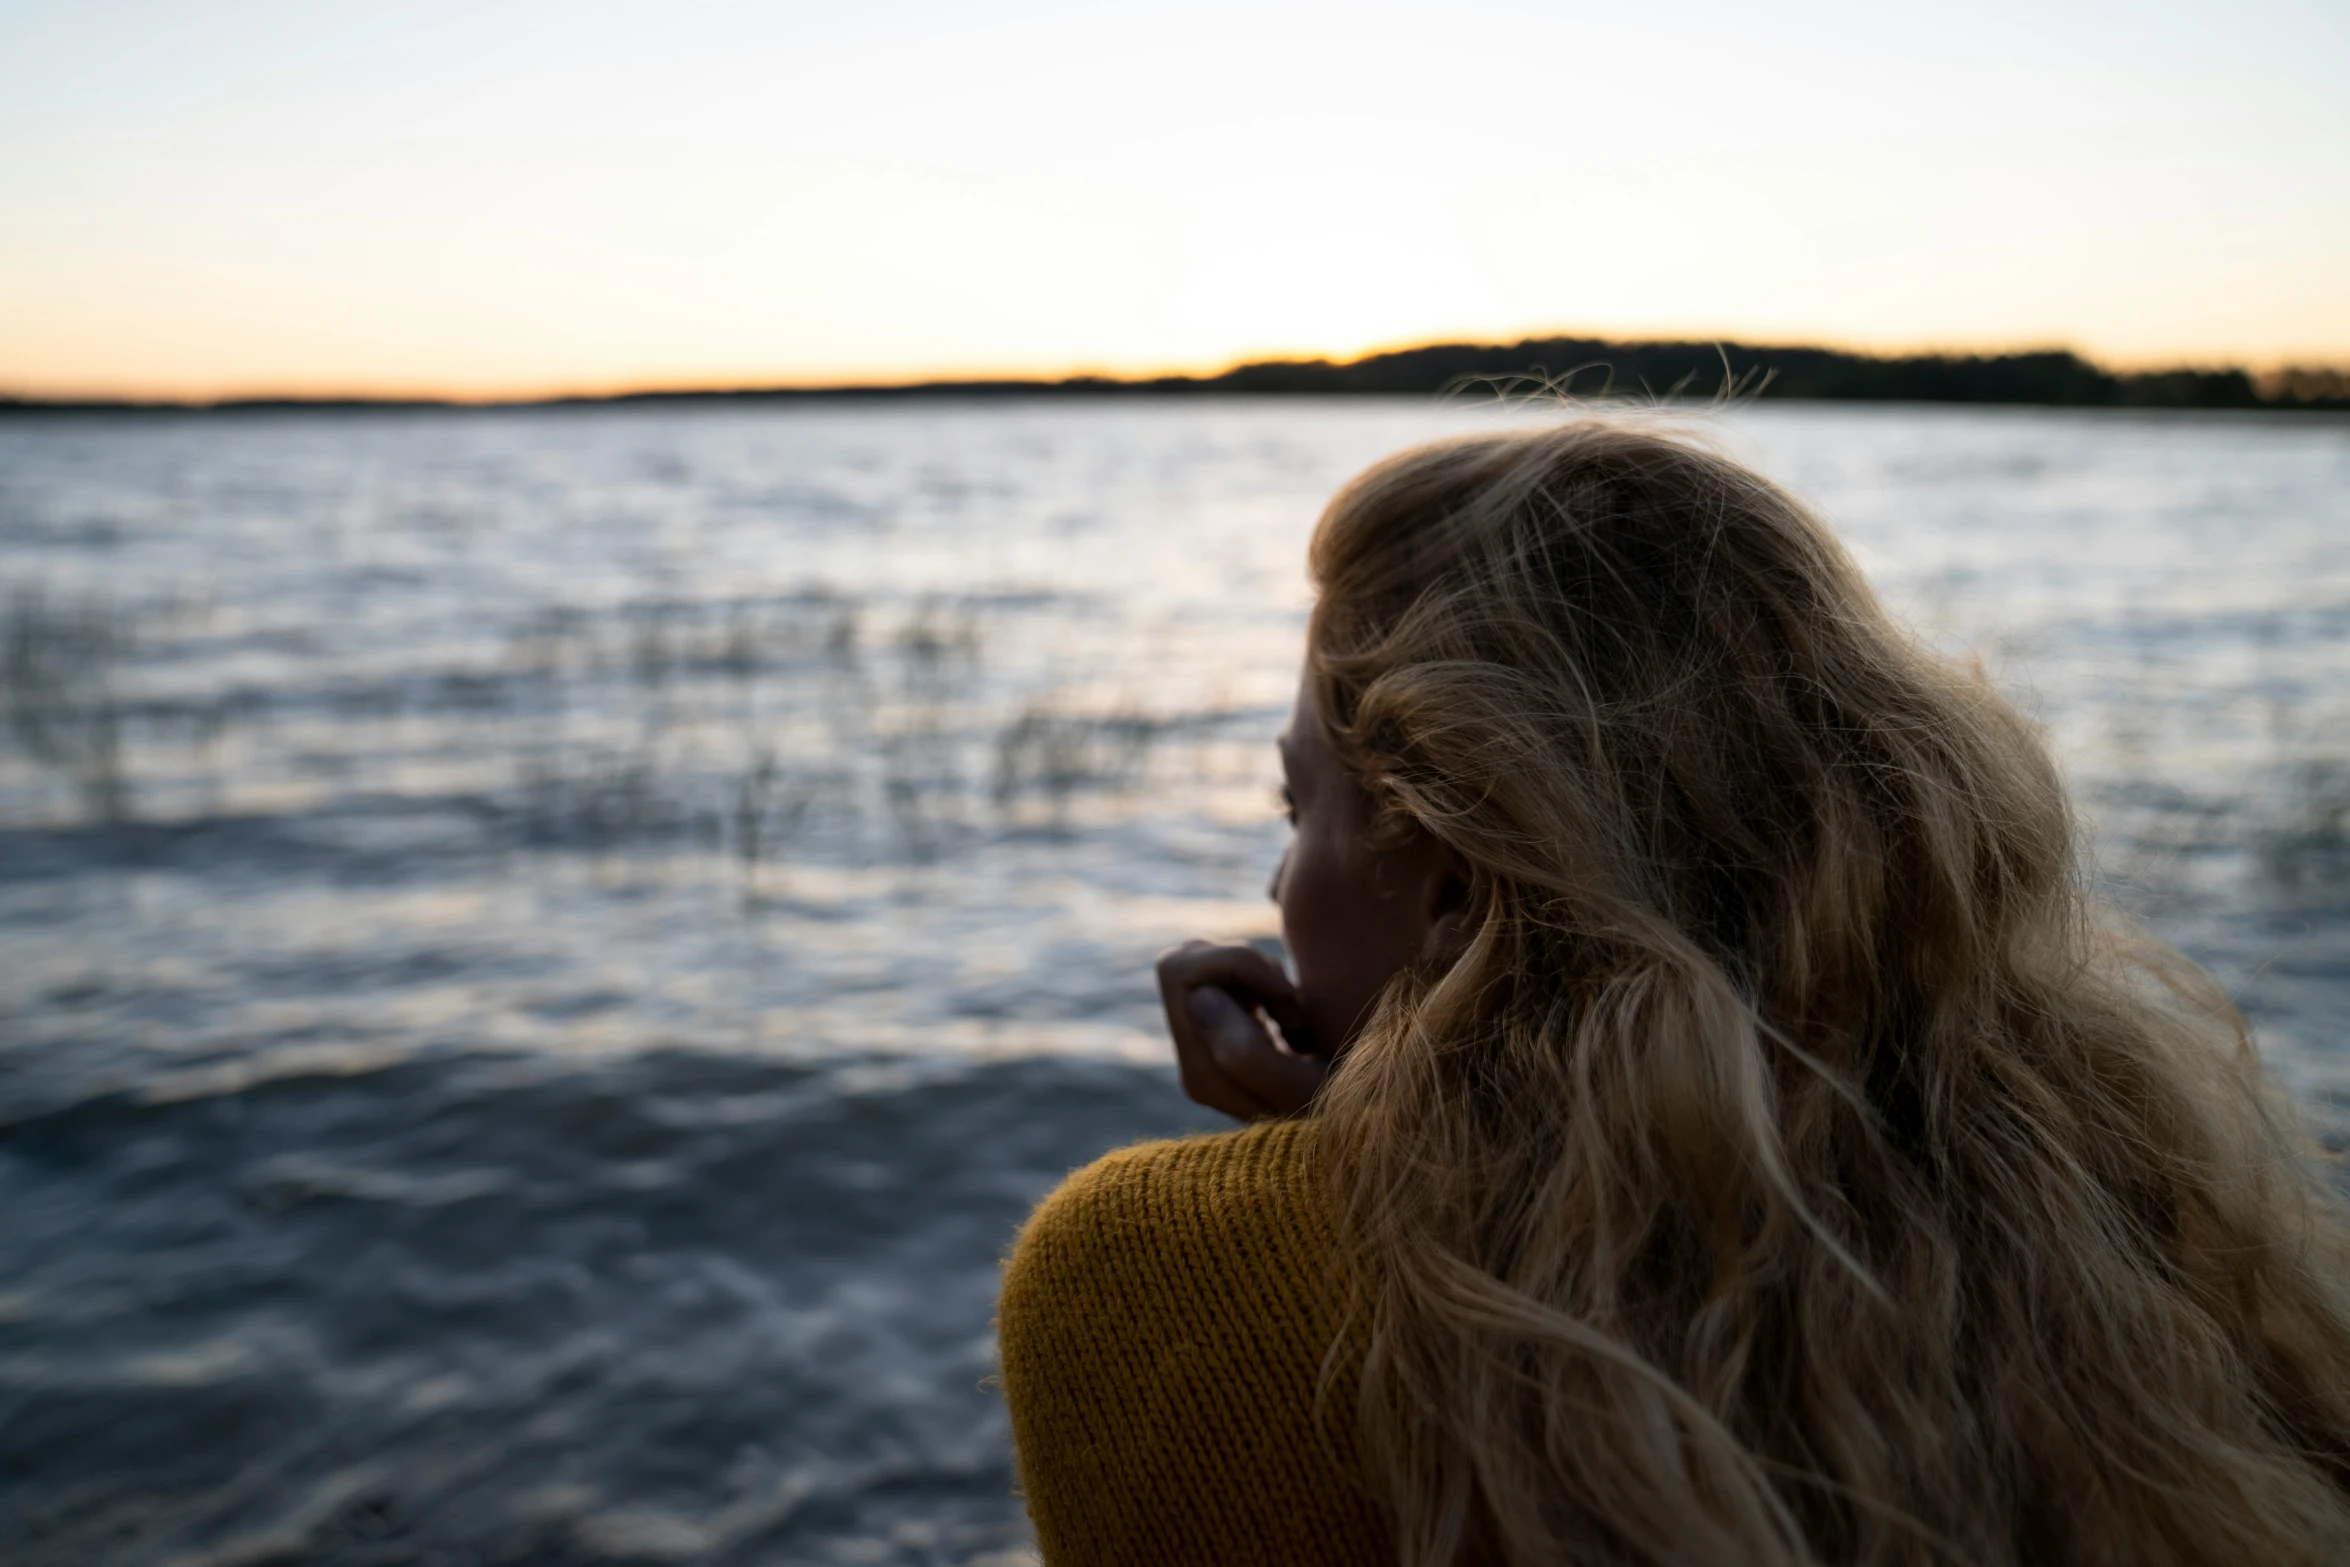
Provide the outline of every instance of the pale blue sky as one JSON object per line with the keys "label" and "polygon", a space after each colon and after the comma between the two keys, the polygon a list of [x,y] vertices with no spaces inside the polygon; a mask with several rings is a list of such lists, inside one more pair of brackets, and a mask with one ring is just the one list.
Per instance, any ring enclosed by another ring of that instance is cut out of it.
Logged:
{"label": "pale blue sky", "polygon": [[1676,4],[1204,5],[561,3],[0,3],[0,388],[46,392],[499,391],[1219,364],[1241,356],[1564,329],[1938,347],[2064,342],[2116,360],[2350,361],[2350,6]]}

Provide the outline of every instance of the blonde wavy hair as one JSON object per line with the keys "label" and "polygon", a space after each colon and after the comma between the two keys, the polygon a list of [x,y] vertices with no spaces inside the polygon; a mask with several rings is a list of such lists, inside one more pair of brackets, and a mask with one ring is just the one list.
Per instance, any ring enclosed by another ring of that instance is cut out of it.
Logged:
{"label": "blonde wavy hair", "polygon": [[1380,833],[1427,831],[1471,868],[1476,908],[1465,951],[1395,980],[1319,1102],[1360,1332],[1359,1448],[1409,1563],[2290,1563],[2350,1560],[2350,1269],[2341,1214],[2226,997],[2183,957],[2124,931],[2085,887],[2061,782],[2038,734],[1976,671],[1937,657],[1896,626],[1832,536],[1798,502],[1693,436],[1647,422],[1591,420],[1428,445],[1376,465],[1336,497],[1315,534],[1308,678],[1337,753],[1369,793]]}

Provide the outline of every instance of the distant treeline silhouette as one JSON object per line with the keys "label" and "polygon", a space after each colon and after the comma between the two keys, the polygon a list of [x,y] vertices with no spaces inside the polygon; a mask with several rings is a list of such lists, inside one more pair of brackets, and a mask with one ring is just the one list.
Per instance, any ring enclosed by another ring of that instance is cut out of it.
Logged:
{"label": "distant treeline silhouette", "polygon": [[1503,392],[1547,385],[1576,395],[1703,396],[1725,393],[1769,398],[2163,408],[2350,407],[2350,371],[2302,369],[2259,378],[2237,367],[2116,373],[2063,349],[1992,355],[1871,355],[1816,347],[1547,337],[1505,345],[1441,344],[1375,354],[1352,362],[1282,361],[1246,364],[1209,379],[1164,378],[1140,384],[1169,389],[1247,392],[1434,393],[1488,386]]}
{"label": "distant treeline silhouette", "polygon": [[[2294,409],[2350,411],[2350,370],[2307,366],[2257,374],[2235,367],[2115,371],[2059,349],[1984,355],[1877,355],[1817,347],[1551,337],[1501,344],[1434,344],[1376,353],[1346,362],[1319,359],[1254,361],[1208,376],[1020,378],[940,380],[873,386],[793,386],[633,392],[609,395],[520,400],[496,406],[561,406],[812,398],[848,398],[1249,394],[1526,396],[1550,393],[1584,396],[1793,399],[2167,409]],[[456,407],[433,399],[238,398],[203,405],[0,398],[0,412],[111,411],[200,407],[222,410]]]}

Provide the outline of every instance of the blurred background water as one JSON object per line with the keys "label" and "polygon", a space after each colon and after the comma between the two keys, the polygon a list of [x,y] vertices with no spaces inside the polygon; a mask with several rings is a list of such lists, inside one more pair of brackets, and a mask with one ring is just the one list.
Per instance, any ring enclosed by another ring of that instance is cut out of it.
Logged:
{"label": "blurred background water", "polygon": [[[1028,1205],[1070,1168],[1123,1141],[1204,1126],[1163,1064],[1148,966],[1175,939],[1270,933],[1261,887],[1280,845],[1271,750],[1301,649],[1304,538],[1335,483],[1410,440],[1544,413],[1373,401],[1131,401],[10,418],[0,439],[0,1533],[13,1563],[1010,1562],[1026,1548],[990,1349],[996,1259]],[[2322,1136],[2341,1146],[2350,1111],[2350,422],[1779,404],[1716,418],[1719,436],[1822,508],[1898,610],[1951,650],[1973,652],[2047,727],[2094,829],[2095,870],[2132,909],[2223,977]]]}

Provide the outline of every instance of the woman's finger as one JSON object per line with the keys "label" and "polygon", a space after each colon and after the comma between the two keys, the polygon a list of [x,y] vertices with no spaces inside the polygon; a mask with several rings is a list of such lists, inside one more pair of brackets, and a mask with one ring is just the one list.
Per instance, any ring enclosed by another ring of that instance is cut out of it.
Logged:
{"label": "woman's finger", "polygon": [[1303,1109],[1320,1086],[1327,1070],[1320,1062],[1279,1048],[1260,1021],[1235,998],[1218,988],[1202,986],[1189,992],[1186,1009],[1220,1075],[1275,1115]]}
{"label": "woman's finger", "polygon": [[[1200,941],[1164,954],[1157,968],[1162,999],[1185,1093],[1196,1102],[1248,1122],[1282,1113],[1291,1106],[1266,1101],[1226,1065],[1240,1040],[1215,1036],[1202,1027],[1191,1002],[1195,995],[1211,990],[1237,1011],[1245,1010],[1215,983],[1219,975],[1234,983],[1263,984],[1263,976],[1231,962],[1231,949],[1218,949]],[[1269,1036],[1264,1036],[1263,1049],[1277,1052]],[[1261,1036],[1265,1031],[1250,1018],[1249,1022]]]}
{"label": "woman's finger", "polygon": [[1298,1054],[1318,1054],[1299,1005],[1295,987],[1280,966],[1252,947],[1217,946],[1195,940],[1162,956],[1159,966],[1162,994],[1171,1011],[1177,1006],[1177,992],[1209,984],[1235,995],[1246,1005],[1262,1009],[1280,1030],[1283,1043]]}
{"label": "woman's finger", "polygon": [[1247,1122],[1278,1114],[1275,1108],[1256,1096],[1224,1069],[1215,1043],[1187,1013],[1179,1024],[1171,1019],[1170,1031],[1175,1043],[1179,1074],[1186,1096],[1195,1102]]}

